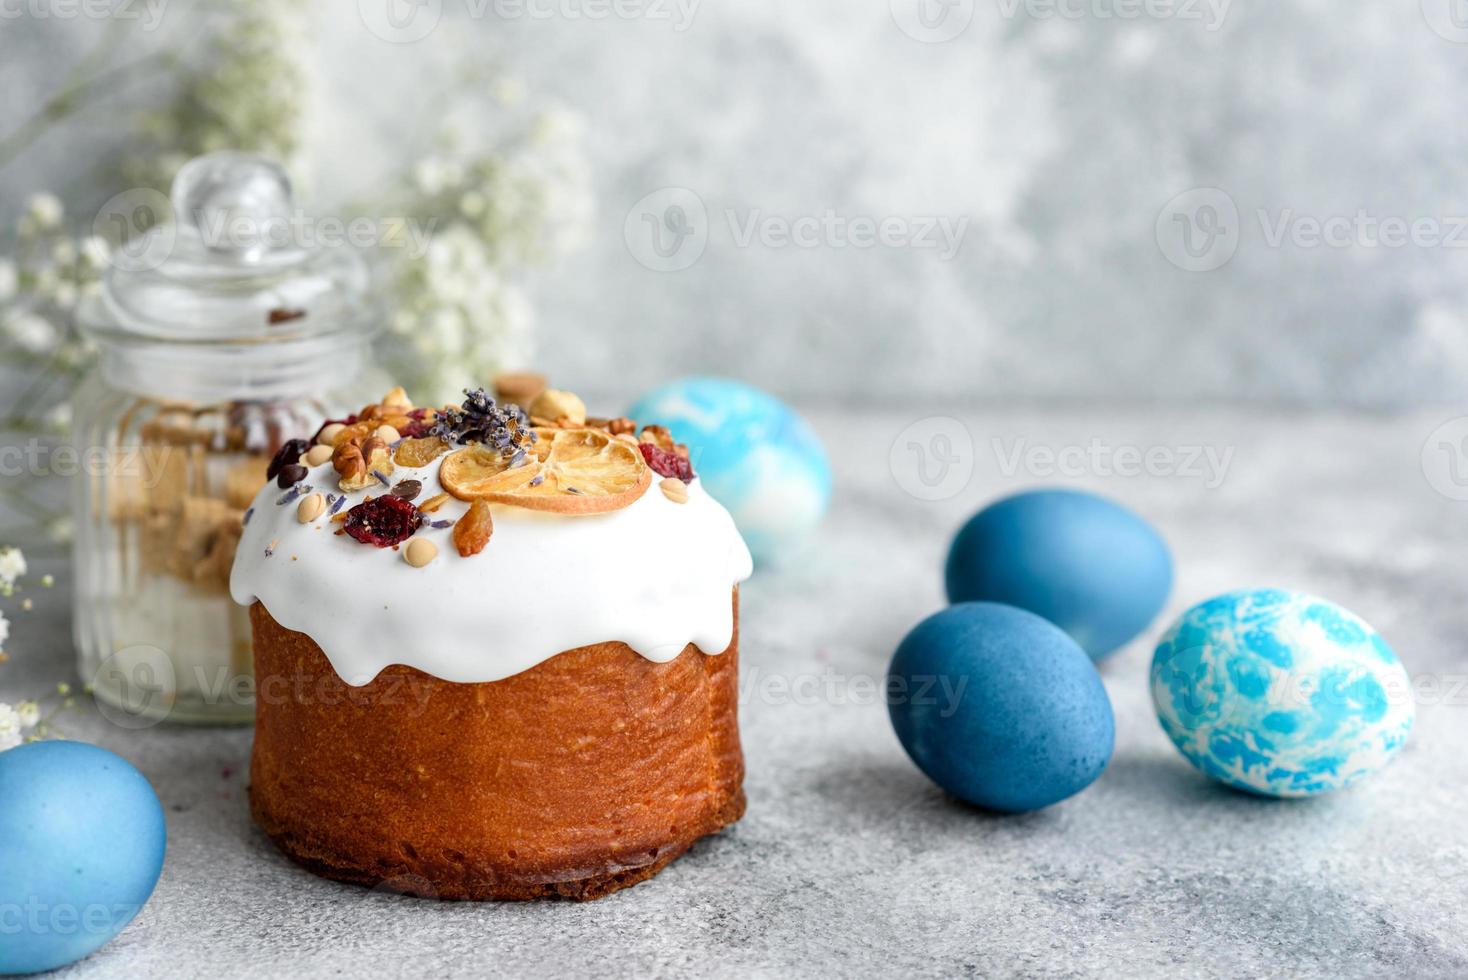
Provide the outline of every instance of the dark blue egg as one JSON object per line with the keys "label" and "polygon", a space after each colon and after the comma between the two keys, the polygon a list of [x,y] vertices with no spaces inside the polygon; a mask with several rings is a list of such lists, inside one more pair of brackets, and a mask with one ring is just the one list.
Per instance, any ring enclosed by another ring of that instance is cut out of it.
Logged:
{"label": "dark blue egg", "polygon": [[967,522],[953,542],[945,571],[949,602],[984,601],[1002,603],[1029,610],[1060,626],[1095,660],[1102,659],[1140,634],[1164,607],[1172,585],[1172,561],[1162,535],[1135,513],[1105,498],[1085,492],[1052,490],[1020,493],[986,507]]}
{"label": "dark blue egg", "polygon": [[163,809],[149,782],[126,760],[102,748],[77,742],[41,740],[0,753],[0,974],[22,974],[58,968],[93,953],[120,932],[148,900],[161,873],[166,837]]}
{"label": "dark blue egg", "polygon": [[900,742],[920,769],[948,793],[981,807],[1002,812],[1029,812],[1060,802],[1090,785],[1108,765],[1114,742],[1114,721],[1110,702],[1094,664],[1069,636],[1047,621],[1021,609],[990,603],[963,603],[923,620],[899,645],[886,678],[889,713]]}

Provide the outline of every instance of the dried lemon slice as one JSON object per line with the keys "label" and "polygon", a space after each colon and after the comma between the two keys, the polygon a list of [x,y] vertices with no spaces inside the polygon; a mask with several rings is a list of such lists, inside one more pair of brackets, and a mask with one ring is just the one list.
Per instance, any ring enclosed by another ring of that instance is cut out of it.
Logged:
{"label": "dried lemon slice", "polygon": [[528,448],[522,464],[514,467],[495,450],[482,446],[472,446],[445,457],[439,472],[440,482],[449,493],[462,500],[479,500],[565,514],[593,514],[619,510],[638,500],[651,484],[653,475],[638,449],[597,429],[536,429],[538,440]]}

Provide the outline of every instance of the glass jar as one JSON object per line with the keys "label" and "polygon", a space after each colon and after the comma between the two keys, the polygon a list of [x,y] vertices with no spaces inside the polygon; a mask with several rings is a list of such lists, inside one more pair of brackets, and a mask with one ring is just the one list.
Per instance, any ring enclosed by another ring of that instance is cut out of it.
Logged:
{"label": "glass jar", "polygon": [[99,293],[82,307],[78,322],[99,348],[99,365],[73,398],[74,438],[84,467],[75,483],[74,634],[82,680],[92,686],[101,710],[120,724],[141,726],[163,720],[190,723],[247,723],[254,717],[250,627],[246,610],[231,602],[228,581],[245,511],[265,480],[268,462],[285,439],[310,436],[323,421],[371,400],[386,387],[368,371],[369,345],[382,320],[362,257],[352,249],[303,246],[287,174],[267,158],[221,152],[196,159],[179,171],[170,197],[173,216],[120,249]]}

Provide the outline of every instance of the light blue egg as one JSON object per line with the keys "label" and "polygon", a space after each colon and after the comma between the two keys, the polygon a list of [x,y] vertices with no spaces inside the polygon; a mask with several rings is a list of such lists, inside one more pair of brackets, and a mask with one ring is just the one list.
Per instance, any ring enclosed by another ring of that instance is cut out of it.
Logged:
{"label": "light blue egg", "polygon": [[758,388],[733,380],[695,376],[669,383],[643,396],[626,414],[641,424],[660,424],[669,427],[676,441],[688,444],[695,472],[710,494],[730,511],[757,562],[775,563],[795,553],[821,520],[829,504],[832,487],[831,471],[824,449],[808,424],[785,403]]}
{"label": "light blue egg", "polygon": [[41,741],[0,752],[0,975],[22,974],[54,969],[83,958],[106,944],[131,921],[152,893],[162,870],[166,836],[163,810],[149,782],[126,760],[102,748],[77,742]]}
{"label": "light blue egg", "polygon": [[1276,797],[1306,797],[1340,789],[1384,767],[1407,740],[1415,714],[1410,678],[1395,654],[1371,626],[1338,605],[1306,594],[1270,589],[1233,592],[1202,603],[1185,612],[1157,646],[1151,670],[1152,697],[1163,728],[1181,753],[1205,774],[1236,788]]}

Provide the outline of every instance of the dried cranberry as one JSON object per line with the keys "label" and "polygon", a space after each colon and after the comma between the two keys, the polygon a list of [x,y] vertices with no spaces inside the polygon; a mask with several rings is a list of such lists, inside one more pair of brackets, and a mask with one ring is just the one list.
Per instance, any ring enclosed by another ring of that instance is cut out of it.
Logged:
{"label": "dried cranberry", "polygon": [[[283,444],[272,459],[267,468],[267,479],[275,478],[285,466],[297,463],[310,447],[305,439],[290,439]],[[281,484],[282,487],[290,484]]]}
{"label": "dried cranberry", "polygon": [[675,477],[689,484],[694,477],[690,461],[677,453],[663,449],[651,443],[641,442],[639,447],[646,462],[653,471],[664,477]]}
{"label": "dried cranberry", "polygon": [[423,516],[416,506],[402,498],[389,494],[372,498],[354,506],[347,513],[344,523],[345,532],[358,541],[380,547],[394,546],[411,537],[424,521]]}
{"label": "dried cranberry", "polygon": [[301,481],[307,476],[309,471],[305,466],[298,463],[289,463],[282,467],[277,476],[276,481],[280,488],[288,488]]}
{"label": "dried cranberry", "polygon": [[403,438],[423,438],[431,433],[434,423],[424,421],[420,419],[415,419],[398,429],[400,434]]}

